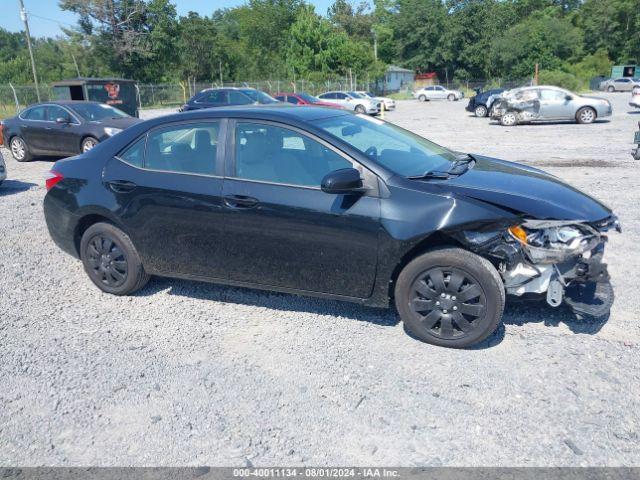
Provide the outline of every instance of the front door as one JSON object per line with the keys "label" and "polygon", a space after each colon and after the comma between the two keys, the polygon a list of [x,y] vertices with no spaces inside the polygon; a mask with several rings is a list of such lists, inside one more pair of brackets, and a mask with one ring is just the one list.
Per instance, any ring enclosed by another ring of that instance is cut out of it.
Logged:
{"label": "front door", "polygon": [[122,153],[108,162],[103,177],[105,186],[115,197],[115,208],[150,273],[215,278],[226,278],[223,256],[223,215],[221,199],[222,181],[217,138],[222,138],[220,121],[202,121],[176,124],[152,130]]}
{"label": "front door", "polygon": [[[321,179],[330,171],[359,166],[321,141],[289,127],[254,121],[237,121],[233,126],[234,146],[227,157],[228,165],[223,190],[225,209],[225,256],[231,280],[246,283],[363,298],[370,296],[375,277],[379,228],[379,199],[376,195],[360,196],[326,194],[320,190]],[[373,174],[360,167],[366,182],[376,185],[377,181]]]}
{"label": "front door", "polygon": [[[79,122],[65,109],[56,105],[51,105],[47,107],[47,117],[49,121],[48,132],[49,147],[52,153],[67,154],[78,154],[80,151],[80,145],[82,136],[79,132]],[[60,118],[66,119],[66,123],[57,123],[56,120]]]}

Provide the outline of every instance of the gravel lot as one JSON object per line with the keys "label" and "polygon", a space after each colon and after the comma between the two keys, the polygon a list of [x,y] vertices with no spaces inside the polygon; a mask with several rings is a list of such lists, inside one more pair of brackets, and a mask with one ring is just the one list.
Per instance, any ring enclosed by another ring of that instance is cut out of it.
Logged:
{"label": "gravel lot", "polygon": [[640,314],[640,259],[636,246],[640,231],[639,164],[628,155],[639,115],[627,108],[628,94],[609,94],[616,115],[594,125],[558,124],[504,128],[464,112],[465,102],[402,102],[386,118],[454,149],[491,155],[543,167],[612,205],[623,223],[624,235],[612,234],[607,256],[617,297],[610,318],[603,325],[576,320],[568,312],[533,303],[511,303],[505,314],[505,327],[479,348],[460,351],[428,346],[407,336],[393,313],[336,302],[176,280],[155,279],[135,297],[119,298],[100,293],[85,276],[80,262],[60,252],[48,236],[42,213],[43,175],[52,165],[47,159],[19,165],[3,150],[10,176],[0,190],[0,465],[403,465],[477,465],[532,466],[640,465]]}

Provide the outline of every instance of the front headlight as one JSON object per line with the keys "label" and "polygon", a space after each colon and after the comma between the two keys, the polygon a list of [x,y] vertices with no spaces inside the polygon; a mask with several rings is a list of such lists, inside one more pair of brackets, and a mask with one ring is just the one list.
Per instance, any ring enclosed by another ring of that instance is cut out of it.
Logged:
{"label": "front headlight", "polygon": [[106,135],[111,136],[109,137],[113,136],[122,131],[122,129],[113,127],[105,127],[105,131]]}
{"label": "front headlight", "polygon": [[601,237],[598,231],[583,223],[571,222],[541,221],[529,220],[520,225],[509,227],[508,231],[511,236],[520,243],[532,262],[537,263],[554,263],[561,262],[571,257],[577,256],[593,249],[600,242]]}

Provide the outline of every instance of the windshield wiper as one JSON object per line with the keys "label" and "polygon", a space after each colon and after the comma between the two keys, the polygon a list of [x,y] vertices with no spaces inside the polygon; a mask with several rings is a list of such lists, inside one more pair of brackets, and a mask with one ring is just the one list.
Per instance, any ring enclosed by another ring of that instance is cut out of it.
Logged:
{"label": "windshield wiper", "polygon": [[461,175],[467,171],[471,163],[476,161],[474,157],[468,154],[464,154],[458,156],[456,161],[452,162],[452,166],[446,171],[439,171],[433,170],[420,175],[408,176],[409,179],[448,179],[452,177]]}
{"label": "windshield wiper", "polygon": [[423,174],[411,176],[406,177],[409,179],[448,179],[452,176],[449,172],[437,171],[428,171]]}

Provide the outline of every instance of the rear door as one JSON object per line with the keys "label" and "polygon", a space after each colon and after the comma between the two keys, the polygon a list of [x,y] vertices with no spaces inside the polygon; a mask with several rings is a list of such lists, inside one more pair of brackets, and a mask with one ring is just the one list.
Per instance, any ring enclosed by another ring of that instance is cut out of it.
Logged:
{"label": "rear door", "polygon": [[223,188],[225,219],[225,257],[230,279],[237,282],[363,298],[370,296],[375,277],[379,228],[379,199],[376,194],[360,196],[326,194],[319,189],[322,178],[330,171],[355,166],[361,170],[366,182],[377,187],[377,178],[325,143],[293,127],[255,120],[230,121],[231,150],[227,158],[227,173]]}
{"label": "rear door", "polygon": [[47,133],[50,128],[50,124],[47,119],[47,106],[43,105],[39,105],[31,108],[19,115],[20,123],[21,135],[31,151],[46,152],[50,151],[50,146],[47,140]]}
{"label": "rear door", "polygon": [[224,135],[225,122],[220,119],[194,122],[181,122],[154,129],[108,162],[103,175],[105,186],[114,194],[119,216],[151,273],[212,278],[226,278],[226,271],[223,255],[222,183],[220,158],[224,155],[224,142],[219,141]]}

